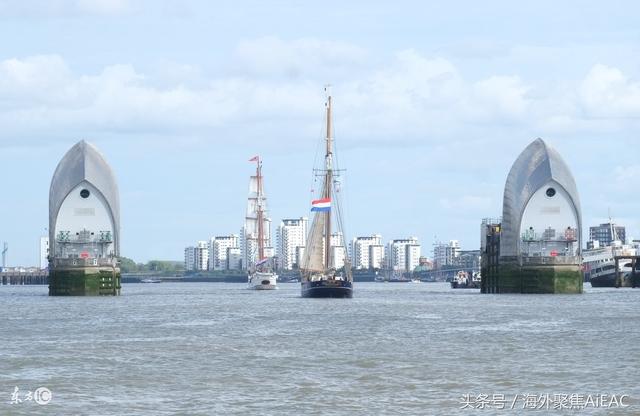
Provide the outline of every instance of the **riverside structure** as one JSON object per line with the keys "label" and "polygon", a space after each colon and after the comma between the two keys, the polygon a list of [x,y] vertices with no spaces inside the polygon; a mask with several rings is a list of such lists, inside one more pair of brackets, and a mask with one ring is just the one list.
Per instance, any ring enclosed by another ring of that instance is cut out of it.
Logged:
{"label": "riverside structure", "polygon": [[49,239],[50,243],[49,266],[49,295],[119,295],[121,287],[120,272],[118,261],[120,242],[120,213],[118,188],[113,171],[99,151],[92,145],[83,140],[74,145],[65,155],[58,165],[52,179],[49,198]]}
{"label": "riverside structure", "polygon": [[583,293],[583,277],[581,267],[582,225],[580,203],[576,185],[570,170],[557,151],[540,139],[536,139],[523,151],[512,166],[505,184],[502,221],[484,221],[482,228],[482,283],[481,288],[483,293]]}

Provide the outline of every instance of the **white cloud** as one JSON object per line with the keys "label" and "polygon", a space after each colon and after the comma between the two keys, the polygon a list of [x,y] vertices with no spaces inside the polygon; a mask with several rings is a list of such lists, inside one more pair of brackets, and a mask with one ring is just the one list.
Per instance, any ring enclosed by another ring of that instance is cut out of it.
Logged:
{"label": "white cloud", "polygon": [[491,197],[472,195],[464,195],[454,198],[443,198],[439,199],[439,203],[442,208],[448,211],[463,212],[472,212],[485,211],[491,207],[493,201]]}
{"label": "white cloud", "polygon": [[640,165],[636,164],[637,165],[621,166],[616,167],[614,172],[616,181],[621,185],[625,186],[625,187],[632,183],[638,183],[640,180]]}
{"label": "white cloud", "polygon": [[[244,64],[251,67],[252,74],[228,76],[209,76],[193,65],[173,64],[168,70],[149,77],[127,64],[109,65],[96,74],[75,74],[61,56],[46,55],[0,60],[0,120],[4,126],[3,135],[69,129],[102,129],[167,131],[219,126],[231,123],[242,126],[283,120],[289,132],[317,124],[322,110],[322,83],[312,68],[329,68],[337,62],[344,63],[343,72],[335,88],[338,128],[350,140],[422,140],[463,132],[468,123],[494,126],[512,124],[534,131],[563,131],[586,127],[581,108],[610,118],[640,115],[640,84],[631,81],[618,69],[596,64],[582,82],[566,83],[557,88],[531,83],[516,75],[496,75],[477,80],[465,79],[452,61],[439,57],[429,58],[411,49],[398,52],[394,58],[380,65],[367,61],[367,53],[354,46],[309,39],[287,42],[274,38],[262,38],[252,42],[245,42],[238,48],[233,65]],[[272,75],[286,73],[289,68],[299,68],[301,76],[294,79]],[[597,123],[606,127],[606,120],[593,122],[588,116],[590,129]]]}
{"label": "white cloud", "polygon": [[580,92],[585,109],[590,116],[597,117],[640,117],[640,82],[634,82],[628,79],[619,69],[601,64],[594,65],[585,78],[580,87]]}
{"label": "white cloud", "polygon": [[113,16],[131,13],[135,7],[141,0],[34,0],[30,1],[12,0],[0,1],[0,16],[8,16],[25,18],[38,17],[71,17],[91,15],[96,16]]}
{"label": "white cloud", "polygon": [[93,14],[114,15],[126,13],[132,11],[132,5],[130,0],[76,0],[75,4],[79,10],[85,12]]}
{"label": "white cloud", "polygon": [[252,74],[269,75],[283,75],[290,78],[309,77],[315,78],[319,72],[333,75],[343,69],[364,63],[367,54],[365,50],[355,45],[342,42],[305,38],[288,41],[275,37],[264,37],[240,42],[234,53],[234,58],[238,64],[236,70]]}
{"label": "white cloud", "polygon": [[518,76],[493,76],[473,84],[474,104],[475,108],[480,112],[499,117],[510,119],[514,118],[519,119],[525,116],[526,111],[530,105],[530,100],[525,96],[529,89]]}

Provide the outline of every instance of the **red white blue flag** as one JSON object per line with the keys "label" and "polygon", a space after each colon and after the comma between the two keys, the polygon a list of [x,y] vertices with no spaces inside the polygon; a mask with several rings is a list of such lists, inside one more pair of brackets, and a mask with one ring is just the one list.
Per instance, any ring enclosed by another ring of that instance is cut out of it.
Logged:
{"label": "red white blue flag", "polygon": [[330,211],[331,207],[331,199],[329,198],[322,198],[324,199],[313,200],[312,202],[312,206],[311,211],[314,212],[323,212]]}

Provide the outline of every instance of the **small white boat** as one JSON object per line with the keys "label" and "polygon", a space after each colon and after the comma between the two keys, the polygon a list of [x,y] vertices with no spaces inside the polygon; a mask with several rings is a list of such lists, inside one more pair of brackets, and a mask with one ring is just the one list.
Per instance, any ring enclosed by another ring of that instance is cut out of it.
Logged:
{"label": "small white boat", "polygon": [[154,279],[149,278],[145,279],[141,279],[140,282],[143,283],[161,283],[161,280],[158,279]]}
{"label": "small white boat", "polygon": [[249,289],[260,290],[272,290],[277,289],[277,274],[270,272],[259,272],[257,271],[250,274],[248,279],[248,283]]}

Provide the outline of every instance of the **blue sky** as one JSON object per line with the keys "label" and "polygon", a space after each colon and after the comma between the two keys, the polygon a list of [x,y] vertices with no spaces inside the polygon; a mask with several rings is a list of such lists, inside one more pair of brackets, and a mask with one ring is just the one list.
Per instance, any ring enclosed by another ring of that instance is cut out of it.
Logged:
{"label": "blue sky", "polygon": [[82,138],[97,144],[114,168],[120,184],[122,207],[122,253],[137,260],[181,259],[186,245],[211,236],[238,232],[243,219],[251,155],[262,154],[273,220],[308,215],[312,166],[323,126],[323,84],[332,83],[335,108],[335,130],[341,164],[348,169],[345,184],[348,235],[382,234],[385,240],[417,235],[428,254],[434,240],[460,239],[464,249],[478,248],[480,218],[500,216],[504,183],[511,164],[526,145],[540,136],[558,149],[573,170],[581,196],[585,227],[605,220],[609,209],[617,222],[628,226],[628,233],[639,239],[638,205],[640,102],[640,32],[636,2],[541,1],[525,5],[504,1],[472,2],[417,2],[171,1],[100,0],[0,1],[0,149],[3,202],[0,206],[0,240],[10,242],[9,264],[36,264],[38,239],[47,223],[48,188],[54,168],[67,149]]}

